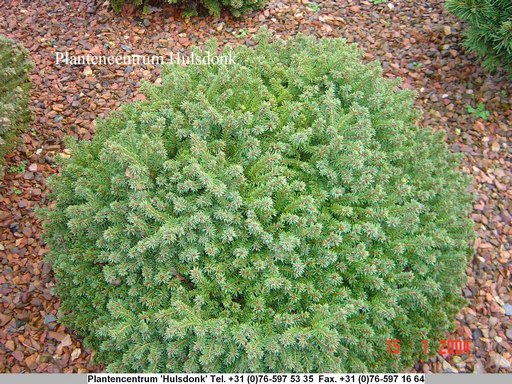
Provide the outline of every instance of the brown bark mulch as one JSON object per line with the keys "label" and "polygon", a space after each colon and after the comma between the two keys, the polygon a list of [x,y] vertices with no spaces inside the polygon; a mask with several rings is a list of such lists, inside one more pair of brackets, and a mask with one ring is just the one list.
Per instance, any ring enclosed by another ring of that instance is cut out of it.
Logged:
{"label": "brown bark mulch", "polygon": [[[30,105],[35,115],[31,130],[22,136],[22,143],[17,151],[9,155],[5,178],[0,184],[0,372],[99,372],[102,368],[89,363],[92,354],[74,333],[57,322],[59,301],[52,293],[53,279],[50,266],[42,261],[48,250],[41,239],[41,225],[34,213],[34,209],[47,203],[46,178],[59,170],[54,161],[56,154],[65,153],[63,137],[67,135],[88,140],[94,133],[96,119],[104,117],[121,104],[141,97],[138,93],[141,80],[158,81],[159,69],[152,67],[95,66],[91,67],[55,65],[55,53],[68,51],[72,54],[164,54],[184,52],[192,45],[200,44],[215,36],[221,44],[254,44],[252,38],[263,24],[281,38],[300,32],[329,37],[344,37],[350,42],[356,42],[367,51],[365,60],[381,60],[386,76],[404,78],[403,87],[418,90],[417,105],[425,112],[421,124],[445,131],[452,150],[464,154],[463,170],[473,176],[477,197],[472,215],[478,232],[474,257],[468,269],[468,283],[462,292],[471,302],[457,317],[455,330],[445,338],[470,340],[471,353],[451,356],[440,354],[410,369],[421,372],[512,372],[512,252],[511,248],[512,230],[512,82],[501,72],[491,75],[481,68],[475,57],[462,47],[462,25],[444,10],[442,0],[392,0],[376,5],[368,1],[317,1],[318,5],[306,0],[272,0],[265,9],[238,20],[226,15],[219,19],[203,18],[182,19],[170,5],[152,9],[150,14],[142,15],[127,8],[125,18],[112,14],[106,2],[90,0],[70,2],[52,0],[0,0],[0,33],[19,40],[27,47],[36,66],[32,76],[34,86]],[[468,106],[476,107],[480,102],[489,115],[488,120],[468,112]]]}

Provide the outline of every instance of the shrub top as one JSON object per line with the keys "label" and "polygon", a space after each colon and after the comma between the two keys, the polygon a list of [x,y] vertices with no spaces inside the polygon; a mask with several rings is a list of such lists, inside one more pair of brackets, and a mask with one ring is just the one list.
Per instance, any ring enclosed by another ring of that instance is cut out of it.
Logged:
{"label": "shrub top", "polygon": [[[316,39],[300,36],[287,41],[271,43],[264,36],[254,49],[239,47],[235,53],[236,65],[163,67],[162,86],[145,86],[146,101],[126,105],[110,119],[100,122],[95,140],[72,145],[72,156],[52,184],[57,208],[46,213],[46,233],[66,323],[83,334],[110,371],[209,371],[213,372],[282,371],[395,371],[422,355],[421,340],[441,338],[461,304],[460,288],[464,280],[471,226],[466,218],[470,204],[466,179],[457,172],[457,160],[449,153],[440,136],[414,124],[418,117],[409,91],[396,91],[396,82],[383,80],[379,63],[361,64],[361,51],[339,39]],[[402,353],[397,359],[387,356],[387,338],[402,339]]]}
{"label": "shrub top", "polygon": [[[220,17],[223,9],[228,10],[233,16],[238,17],[257,9],[263,8],[268,2],[268,0],[164,0],[168,3],[180,6],[183,10],[183,16],[188,17],[198,15],[200,12],[205,11],[216,17]],[[143,6],[144,12],[151,1],[147,0],[110,0],[110,3],[115,12],[120,12],[125,4],[133,3],[138,6]]]}

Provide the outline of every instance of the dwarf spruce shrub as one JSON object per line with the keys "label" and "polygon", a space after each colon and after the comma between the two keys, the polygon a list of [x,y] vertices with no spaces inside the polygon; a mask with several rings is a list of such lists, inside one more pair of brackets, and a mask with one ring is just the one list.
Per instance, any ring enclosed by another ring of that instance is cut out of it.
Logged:
{"label": "dwarf spruce shrub", "polygon": [[[164,1],[170,4],[174,4],[181,7],[185,10],[185,15],[195,15],[199,10],[203,9],[212,15],[219,17],[223,8],[230,11],[234,16],[238,17],[253,10],[263,8],[268,2],[268,0],[166,0]],[[110,2],[114,11],[119,12],[125,3],[133,3],[138,6],[147,6],[150,0],[110,0]]]}
{"label": "dwarf spruce shrub", "polygon": [[3,173],[3,168],[5,163],[4,156],[12,150],[18,141],[20,133],[27,131],[31,118],[31,113],[28,107],[30,83],[29,74],[32,68],[32,64],[28,59],[28,53],[22,45],[0,34],[0,177]]}
{"label": "dwarf spruce shrub", "polygon": [[[169,66],[162,68],[162,86],[146,85],[146,101],[130,104],[99,124],[95,139],[71,145],[71,159],[64,159],[62,174],[51,181],[55,208],[44,213],[46,234],[66,324],[83,334],[110,371],[310,372],[395,371],[423,356],[421,341],[441,338],[463,302],[459,291],[464,281],[472,226],[466,218],[470,205],[466,179],[457,171],[457,162],[438,134],[414,124],[418,117],[409,91],[397,91],[397,82],[383,79],[379,63],[363,64],[361,51],[339,39],[296,38],[271,44],[264,35],[255,49],[240,47],[234,53],[235,65],[209,65]],[[401,339],[401,356],[388,356],[386,339]]]}
{"label": "dwarf spruce shrub", "polygon": [[488,69],[493,70],[501,65],[512,71],[512,0],[447,0],[447,6],[448,10],[457,16],[467,24],[465,45],[483,59],[484,64]]}

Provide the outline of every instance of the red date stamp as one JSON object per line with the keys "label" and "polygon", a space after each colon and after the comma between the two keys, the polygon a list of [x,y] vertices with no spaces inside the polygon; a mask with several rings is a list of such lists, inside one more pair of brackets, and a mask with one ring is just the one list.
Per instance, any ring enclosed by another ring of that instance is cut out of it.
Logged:
{"label": "red date stamp", "polygon": [[[443,356],[448,356],[468,354],[470,353],[470,340],[458,339],[440,339],[438,345],[437,352]],[[387,339],[387,351],[389,355],[400,355],[400,339]],[[424,339],[422,342],[422,348],[425,355],[427,355],[430,353],[429,349],[429,345],[428,341]]]}

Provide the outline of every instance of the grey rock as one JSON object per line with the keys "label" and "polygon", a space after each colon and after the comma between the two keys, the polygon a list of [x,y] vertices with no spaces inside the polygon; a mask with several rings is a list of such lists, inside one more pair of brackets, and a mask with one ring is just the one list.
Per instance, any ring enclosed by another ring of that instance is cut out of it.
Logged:
{"label": "grey rock", "polygon": [[498,353],[491,353],[491,361],[493,365],[494,365],[498,368],[506,369],[510,369],[511,367],[511,363],[504,357]]}
{"label": "grey rock", "polygon": [[45,325],[47,325],[56,321],[58,319],[52,314],[50,314],[45,316],[44,321]]}

